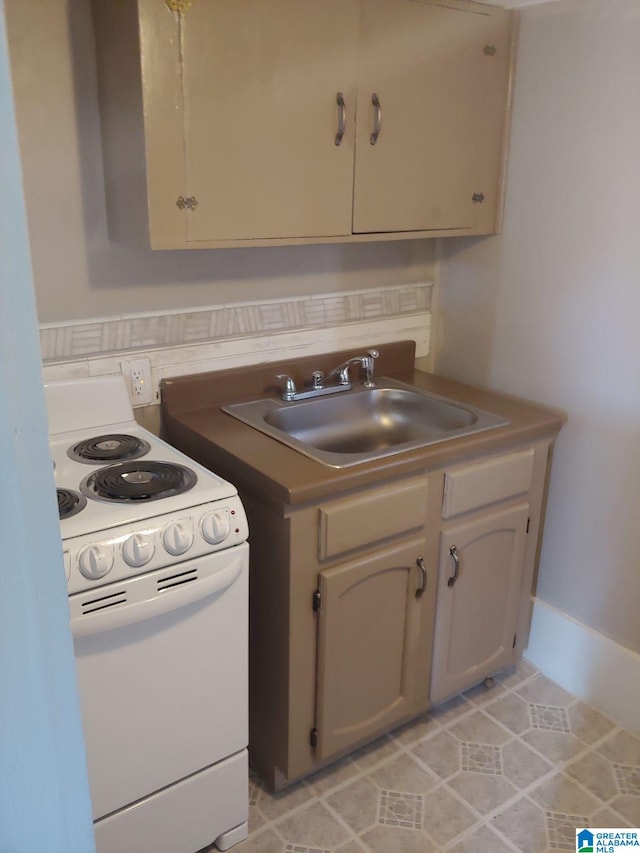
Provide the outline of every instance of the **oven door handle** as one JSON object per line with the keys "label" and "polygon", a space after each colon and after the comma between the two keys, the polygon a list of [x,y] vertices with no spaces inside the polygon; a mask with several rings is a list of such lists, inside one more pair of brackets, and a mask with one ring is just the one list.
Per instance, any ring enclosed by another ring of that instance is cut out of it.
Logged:
{"label": "oven door handle", "polygon": [[247,547],[244,543],[236,549],[239,553],[227,556],[230,561],[223,569],[219,568],[193,582],[154,593],[141,601],[119,604],[111,608],[72,617],[70,621],[73,638],[89,636],[120,628],[174,611],[223,591],[232,585],[240,575],[245,564]]}

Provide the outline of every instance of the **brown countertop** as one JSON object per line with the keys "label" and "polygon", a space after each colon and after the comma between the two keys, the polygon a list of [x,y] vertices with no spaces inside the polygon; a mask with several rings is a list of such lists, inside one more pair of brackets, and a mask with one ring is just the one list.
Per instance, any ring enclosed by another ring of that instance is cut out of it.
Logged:
{"label": "brown countertop", "polygon": [[484,454],[501,451],[540,440],[555,438],[566,418],[556,411],[500,394],[479,389],[413,369],[413,341],[380,346],[380,357],[376,365],[376,376],[396,379],[433,393],[495,413],[511,421],[505,426],[341,469],[331,468],[311,459],[221,411],[221,404],[275,394],[273,378],[279,372],[289,372],[299,383],[315,369],[330,369],[343,360],[359,353],[351,350],[289,362],[281,362],[165,380],[162,385],[163,428],[169,441],[217,473],[235,483],[241,491],[250,492],[279,505],[296,506],[325,496],[363,487],[373,483],[434,469]]}

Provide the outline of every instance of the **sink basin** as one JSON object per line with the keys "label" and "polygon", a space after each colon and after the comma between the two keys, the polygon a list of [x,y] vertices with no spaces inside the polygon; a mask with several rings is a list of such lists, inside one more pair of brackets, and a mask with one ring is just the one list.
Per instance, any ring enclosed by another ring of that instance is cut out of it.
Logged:
{"label": "sink basin", "polygon": [[223,406],[223,411],[323,464],[340,468],[505,425],[509,422],[488,412],[434,395],[390,379],[378,379],[374,389],[365,389],[360,386],[337,394],[294,402],[286,402],[271,398]]}

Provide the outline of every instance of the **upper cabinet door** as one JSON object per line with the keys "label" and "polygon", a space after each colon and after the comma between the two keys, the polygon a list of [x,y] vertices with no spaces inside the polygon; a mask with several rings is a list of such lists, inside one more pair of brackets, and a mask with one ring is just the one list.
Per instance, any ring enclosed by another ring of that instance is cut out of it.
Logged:
{"label": "upper cabinet door", "polygon": [[196,211],[187,215],[188,243],[208,240],[317,237],[350,234],[353,161],[358,15],[358,0],[214,0],[195,3],[181,18],[184,108],[184,146],[186,162],[186,195],[198,199]]}
{"label": "upper cabinet door", "polygon": [[502,10],[459,8],[428,4],[419,0],[363,0],[362,9],[354,197],[354,233],[478,228],[487,223],[491,231],[497,211],[510,59],[510,16]]}

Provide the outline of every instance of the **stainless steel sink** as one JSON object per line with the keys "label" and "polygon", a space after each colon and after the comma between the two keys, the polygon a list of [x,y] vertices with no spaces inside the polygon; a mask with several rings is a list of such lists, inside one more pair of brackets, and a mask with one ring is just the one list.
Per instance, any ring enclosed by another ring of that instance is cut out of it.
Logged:
{"label": "stainless steel sink", "polygon": [[272,398],[223,406],[223,411],[325,465],[341,468],[505,425],[508,421],[488,412],[434,395],[397,381],[383,378],[376,380],[376,387],[370,390],[359,387],[334,395],[296,402],[287,402]]}

